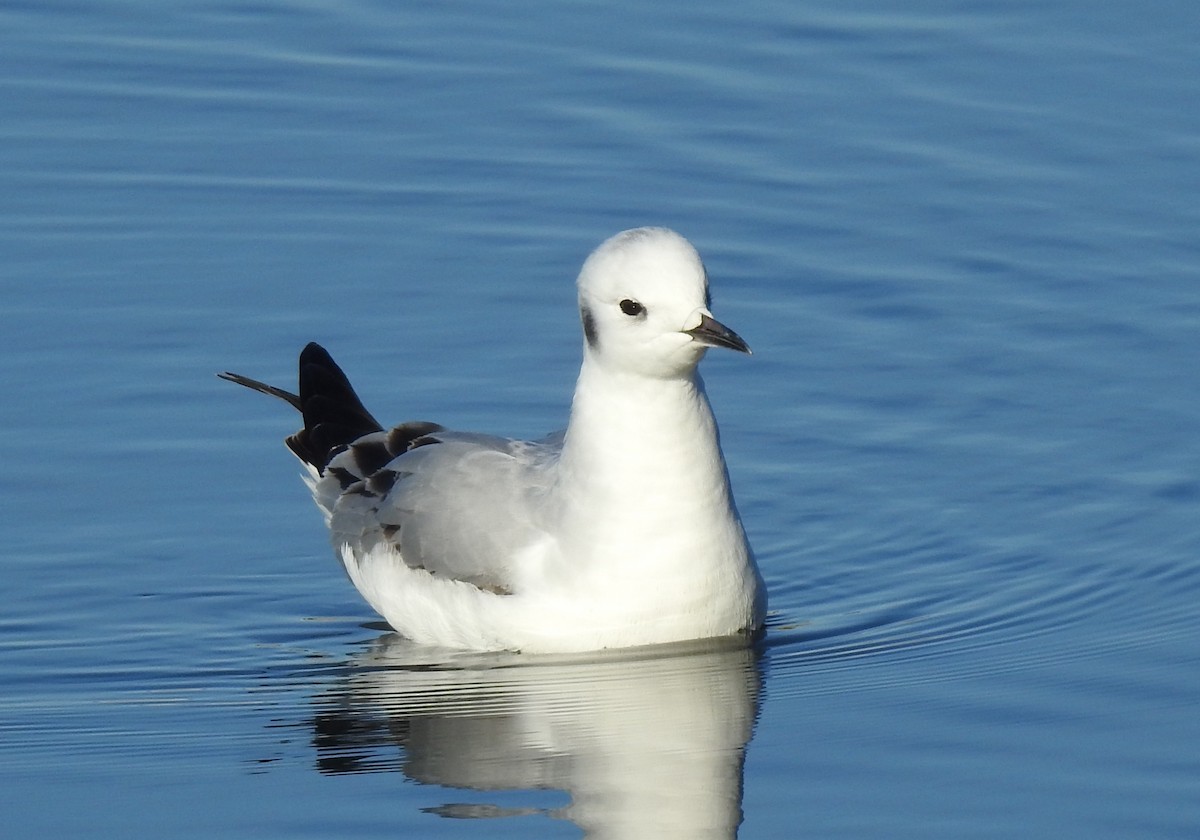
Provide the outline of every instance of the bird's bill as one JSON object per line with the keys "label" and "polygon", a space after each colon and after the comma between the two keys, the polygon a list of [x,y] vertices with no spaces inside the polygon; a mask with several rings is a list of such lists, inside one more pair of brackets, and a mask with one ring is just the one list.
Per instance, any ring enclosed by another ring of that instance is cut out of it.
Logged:
{"label": "bird's bill", "polygon": [[699,326],[683,332],[702,345],[714,347],[722,347],[749,354],[752,352],[746,342],[733,331],[708,315],[702,315]]}

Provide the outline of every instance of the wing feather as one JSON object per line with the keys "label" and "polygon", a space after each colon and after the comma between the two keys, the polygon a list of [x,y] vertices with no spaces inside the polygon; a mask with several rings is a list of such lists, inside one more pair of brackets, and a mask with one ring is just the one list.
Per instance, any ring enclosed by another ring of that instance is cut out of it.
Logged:
{"label": "wing feather", "polygon": [[535,443],[430,429],[410,438],[408,450],[382,461],[378,446],[396,440],[396,430],[365,436],[331,460],[318,489],[318,498],[330,501],[330,526],[335,546],[350,545],[361,562],[391,556],[411,566],[498,592],[511,592],[518,577],[516,566],[524,548],[545,538],[543,497],[559,447],[556,439]]}

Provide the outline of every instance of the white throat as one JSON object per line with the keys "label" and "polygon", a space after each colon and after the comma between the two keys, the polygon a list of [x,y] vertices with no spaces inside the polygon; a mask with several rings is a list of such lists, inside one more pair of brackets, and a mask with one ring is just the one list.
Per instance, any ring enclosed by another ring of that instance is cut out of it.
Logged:
{"label": "white throat", "polygon": [[[699,374],[666,380],[608,370],[585,355],[576,391],[559,466],[559,488],[567,505],[561,514],[572,524],[564,531],[580,535],[587,543],[575,548],[586,551],[607,546],[611,551],[642,550],[646,547],[674,543],[680,552],[705,543],[736,543],[725,550],[743,550],[744,538],[732,507],[725,465],[720,451],[716,424]],[[570,500],[581,500],[574,510]]]}

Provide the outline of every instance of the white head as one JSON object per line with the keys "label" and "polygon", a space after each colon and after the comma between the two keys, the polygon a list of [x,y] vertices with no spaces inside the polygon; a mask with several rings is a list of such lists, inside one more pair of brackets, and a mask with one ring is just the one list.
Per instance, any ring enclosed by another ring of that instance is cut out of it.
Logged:
{"label": "white head", "polygon": [[589,361],[625,372],[660,378],[689,376],[709,346],[721,346],[749,353],[746,342],[711,316],[707,274],[696,249],[684,238],[670,229],[650,227],[624,231],[603,242],[585,261],[577,282],[580,311],[586,339],[585,356]]}

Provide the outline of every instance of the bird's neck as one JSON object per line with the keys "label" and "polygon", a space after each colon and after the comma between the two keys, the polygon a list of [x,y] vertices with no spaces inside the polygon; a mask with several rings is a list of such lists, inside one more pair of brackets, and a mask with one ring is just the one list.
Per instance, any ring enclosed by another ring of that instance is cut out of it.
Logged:
{"label": "bird's neck", "polygon": [[[612,372],[584,361],[557,470],[552,516],[557,516],[557,547],[571,572],[570,586],[585,585],[596,592],[614,588],[624,606],[621,618],[644,622],[681,620],[680,616],[702,616],[722,633],[755,624],[761,611],[761,584],[733,501],[715,422],[700,378],[695,373],[681,378],[656,380]],[[675,609],[664,613],[657,586],[670,585]]]}
{"label": "bird's neck", "polygon": [[694,371],[686,377],[659,379],[608,370],[593,360],[584,360],[575,394],[560,463],[564,482],[588,486],[587,497],[615,506],[657,504],[669,498],[677,506],[680,499],[694,498],[697,505],[719,509],[728,506],[728,482],[719,444],[717,427],[700,377]]}

